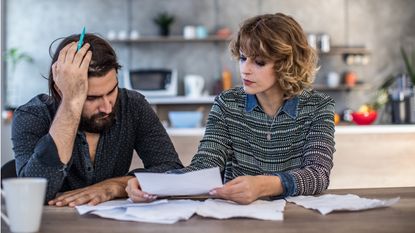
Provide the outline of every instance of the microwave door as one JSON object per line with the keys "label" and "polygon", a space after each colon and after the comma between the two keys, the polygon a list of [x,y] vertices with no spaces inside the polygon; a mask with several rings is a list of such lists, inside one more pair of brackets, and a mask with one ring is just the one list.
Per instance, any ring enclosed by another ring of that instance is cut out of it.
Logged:
{"label": "microwave door", "polygon": [[156,70],[138,70],[129,72],[129,77],[127,81],[130,85],[131,89],[135,90],[146,96],[152,97],[161,96],[177,96],[177,72],[170,70],[164,70],[160,69],[160,70],[154,69]]}

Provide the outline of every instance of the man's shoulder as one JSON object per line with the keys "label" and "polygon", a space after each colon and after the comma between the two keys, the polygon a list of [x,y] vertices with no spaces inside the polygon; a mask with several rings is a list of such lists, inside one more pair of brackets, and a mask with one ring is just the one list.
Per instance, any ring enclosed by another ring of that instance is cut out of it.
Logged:
{"label": "man's shoulder", "polygon": [[55,102],[53,100],[49,95],[45,94],[40,94],[34,97],[26,103],[20,106],[16,109],[17,112],[21,111],[25,112],[34,113],[39,113],[50,112],[54,110],[56,110]]}
{"label": "man's shoulder", "polygon": [[138,92],[133,90],[129,90],[124,88],[120,88],[119,90],[120,106],[121,111],[120,112],[121,115],[127,115],[132,116],[129,114],[134,114],[134,117],[139,117],[139,115],[147,115],[149,111],[153,111],[153,110],[150,105],[142,94]]}
{"label": "man's shoulder", "polygon": [[48,95],[44,94],[39,94],[30,100],[26,103],[20,106],[15,110],[13,118],[13,125],[18,124],[24,123],[33,124],[37,124],[41,122],[44,122],[48,124],[51,122],[57,110],[57,105]]}
{"label": "man's shoulder", "polygon": [[134,104],[138,103],[143,102],[145,101],[145,97],[140,93],[136,91],[123,88],[119,88],[121,100],[124,101],[125,101],[126,104]]}

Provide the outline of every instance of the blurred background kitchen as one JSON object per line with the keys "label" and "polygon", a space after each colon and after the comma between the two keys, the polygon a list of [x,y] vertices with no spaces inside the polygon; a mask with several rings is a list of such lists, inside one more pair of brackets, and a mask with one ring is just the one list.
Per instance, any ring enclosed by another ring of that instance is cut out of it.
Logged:
{"label": "blurred background kitchen", "polygon": [[[183,162],[188,164],[203,134],[205,121],[215,96],[222,91],[240,84],[237,62],[231,58],[228,49],[230,38],[244,19],[259,14],[280,12],[293,16],[307,33],[309,42],[319,53],[320,69],[315,80],[314,89],[325,92],[336,100],[336,140],[335,167],[332,174],[331,188],[403,186],[415,185],[415,108],[414,90],[415,74],[415,0],[154,0],[2,0],[1,13],[1,97],[2,113],[1,136],[1,165],[13,158],[10,132],[13,110],[39,93],[47,93],[47,80],[41,76],[47,76],[50,63],[49,45],[56,39],[81,32],[83,25],[89,33],[96,33],[108,39],[116,50],[123,68],[119,75],[120,86],[138,90],[144,93],[168,131]],[[56,47],[56,42],[51,48],[52,53]]]}

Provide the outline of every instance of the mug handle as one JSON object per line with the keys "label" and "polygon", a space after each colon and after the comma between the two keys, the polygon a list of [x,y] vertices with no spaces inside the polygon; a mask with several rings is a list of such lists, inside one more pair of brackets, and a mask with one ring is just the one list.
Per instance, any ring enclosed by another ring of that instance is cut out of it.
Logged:
{"label": "mug handle", "polygon": [[[3,213],[3,211],[1,211],[1,217],[5,223],[9,226],[10,225],[9,222],[10,222],[9,219],[6,214]],[[0,188],[1,192],[1,196],[5,196],[3,190],[1,189]]]}

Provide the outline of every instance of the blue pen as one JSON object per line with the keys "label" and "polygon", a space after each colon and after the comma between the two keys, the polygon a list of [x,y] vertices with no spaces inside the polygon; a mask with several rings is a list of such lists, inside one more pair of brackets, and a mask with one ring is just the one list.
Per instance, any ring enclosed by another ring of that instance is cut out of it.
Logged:
{"label": "blue pen", "polygon": [[83,44],[85,34],[86,30],[84,25],[82,32],[80,36],[80,38],[78,42],[77,49],[77,51],[79,51]]}

